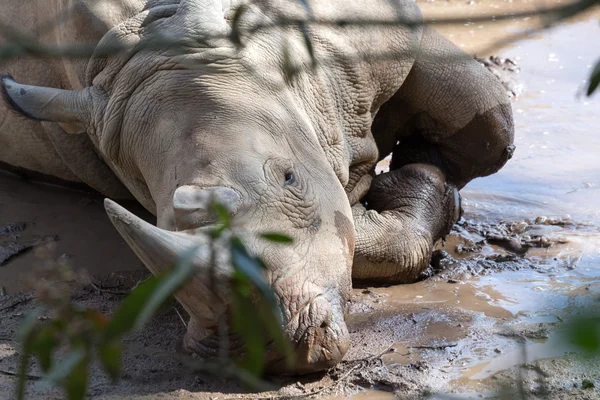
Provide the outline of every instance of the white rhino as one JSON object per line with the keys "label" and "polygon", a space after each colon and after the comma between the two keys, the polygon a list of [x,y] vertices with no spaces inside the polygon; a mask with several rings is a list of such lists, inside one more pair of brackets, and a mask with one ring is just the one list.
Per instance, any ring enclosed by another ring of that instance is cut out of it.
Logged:
{"label": "white rhino", "polygon": [[[227,205],[250,250],[266,260],[266,277],[282,306],[286,333],[296,347],[297,364],[291,372],[304,373],[325,369],[339,362],[350,345],[344,318],[353,279],[381,283],[414,282],[429,263],[434,242],[446,235],[461,213],[458,192],[469,180],[497,172],[512,155],[513,125],[511,108],[504,88],[485,68],[430,28],[418,24],[423,18],[412,0],[311,0],[307,9],[297,0],[259,0],[244,4],[244,13],[235,13],[240,4],[214,0],[33,0],[3,2],[0,6],[1,22],[29,35],[58,51],[78,43],[80,50],[93,43],[94,52],[90,57],[15,58],[1,65],[4,103],[0,108],[0,161],[7,167],[25,174],[34,173],[72,183],[82,183],[113,199],[134,198],[157,217],[157,227],[148,224],[107,199],[106,209],[117,229],[153,273],[164,271],[183,249],[206,240],[197,233],[214,223],[205,203],[210,194]],[[229,302],[224,294],[219,302],[212,300],[205,251],[194,259],[200,272],[176,296],[191,317],[183,348],[207,357],[215,353],[217,322],[226,318]],[[281,232],[295,239],[292,247],[266,243],[251,234],[267,231]],[[393,152],[390,172],[374,175],[375,163]],[[269,358],[271,370],[285,370],[276,351]],[[288,20],[318,20],[307,24],[304,31]],[[317,64],[314,68],[305,35],[309,37]],[[356,20],[380,21],[384,24],[354,25]],[[293,80],[285,73],[291,66],[300,71]],[[408,26],[392,26],[397,18],[413,23]],[[230,37],[239,37],[244,45],[238,49]],[[44,22],[58,19],[59,24],[43,27]],[[229,270],[225,265],[219,272],[226,277]],[[127,51],[111,52],[122,46]]]}

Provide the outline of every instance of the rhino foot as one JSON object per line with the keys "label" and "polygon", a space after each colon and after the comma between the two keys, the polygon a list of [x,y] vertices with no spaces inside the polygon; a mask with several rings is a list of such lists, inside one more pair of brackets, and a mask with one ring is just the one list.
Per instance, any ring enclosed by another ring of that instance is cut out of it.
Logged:
{"label": "rhino foot", "polygon": [[425,164],[410,164],[400,168],[377,176],[364,200],[365,204],[358,204],[353,207],[353,211],[357,237],[352,276],[355,281],[380,284],[407,283],[417,280],[429,264],[435,242],[449,233],[451,228],[461,215],[460,197],[457,188],[445,180],[445,176],[439,168]]}

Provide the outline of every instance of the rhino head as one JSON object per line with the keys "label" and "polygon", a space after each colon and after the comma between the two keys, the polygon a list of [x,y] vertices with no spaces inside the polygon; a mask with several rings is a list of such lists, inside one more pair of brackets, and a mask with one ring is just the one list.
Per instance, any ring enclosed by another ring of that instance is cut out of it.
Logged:
{"label": "rhino head", "polygon": [[[6,75],[2,80],[4,96],[13,109],[38,120],[58,122],[68,132],[87,132],[102,158],[140,202],[157,216],[157,226],[150,225],[108,199],[105,204],[108,215],[124,239],[155,275],[173,266],[181,252],[193,246],[201,246],[194,260],[198,273],[175,296],[191,317],[183,344],[185,349],[207,357],[217,352],[218,340],[214,340],[219,321],[226,319],[230,304],[225,292],[217,294],[220,301],[215,300],[208,267],[207,238],[201,232],[216,223],[206,200],[215,198],[233,214],[234,228],[243,236],[250,251],[262,258],[267,267],[265,275],[283,309],[284,331],[297,350],[294,373],[306,373],[330,368],[342,359],[350,343],[344,317],[351,289],[351,273],[355,236],[349,200],[325,153],[310,117],[310,99],[301,100],[285,86],[279,67],[280,57],[259,41],[240,52],[223,39],[200,40],[207,32],[225,37],[230,30],[220,1],[183,1],[178,5],[159,6],[146,11],[108,32],[98,46],[122,43],[130,49],[127,53],[97,55],[88,64],[89,86],[79,92],[19,84]],[[176,50],[137,47],[150,32],[166,39],[185,38],[187,43]],[[256,238],[260,232],[280,232],[294,239],[293,244],[284,246]],[[281,356],[274,351],[269,357],[271,369],[283,371]],[[226,279],[231,270],[224,259],[217,272]]]}

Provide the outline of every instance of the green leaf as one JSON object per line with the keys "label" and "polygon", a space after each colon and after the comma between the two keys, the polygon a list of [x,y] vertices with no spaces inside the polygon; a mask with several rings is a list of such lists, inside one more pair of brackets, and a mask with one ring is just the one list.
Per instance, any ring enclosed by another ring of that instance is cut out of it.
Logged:
{"label": "green leaf", "polygon": [[280,243],[289,244],[293,243],[293,239],[290,237],[282,234],[276,233],[266,232],[259,235],[264,239],[273,242]]}
{"label": "green leaf", "polygon": [[120,377],[121,369],[122,346],[120,340],[115,340],[105,343],[100,343],[98,347],[99,359],[104,369],[113,381],[114,382],[118,381]]}
{"label": "green leaf", "polygon": [[[290,365],[295,362],[293,350],[282,329],[281,313],[273,291],[261,273],[265,268],[261,260],[250,255],[238,236],[231,239],[231,251],[232,261],[235,268],[235,275],[243,274],[234,281],[234,327],[242,337],[247,347],[248,354],[243,366],[257,376],[262,373],[264,366],[265,334],[271,337],[280,352],[286,356],[286,361]],[[259,289],[258,305],[248,299],[247,280],[255,287]],[[275,234],[263,234],[279,240],[285,241],[286,236]],[[260,321],[259,325],[255,321]]]}
{"label": "green leaf", "polygon": [[259,304],[259,315],[268,334],[273,340],[278,351],[285,356],[287,367],[292,369],[296,362],[296,355],[290,342],[285,336],[283,329],[281,318],[282,313],[277,313],[270,304],[262,300]]}
{"label": "green leaf", "polygon": [[233,237],[231,240],[231,245],[230,249],[232,262],[235,268],[245,275],[260,291],[265,298],[271,303],[274,308],[277,304],[273,291],[266,281],[262,273],[264,269],[264,264],[257,258],[250,255],[241,241],[238,237]]}
{"label": "green leaf", "polygon": [[251,374],[255,376],[259,376],[263,373],[265,361],[264,357],[266,348],[264,338],[262,326],[256,323],[257,313],[253,305],[247,298],[236,291],[234,286],[233,307],[233,317],[234,329],[242,338],[246,347],[246,353],[241,363],[242,367]]}
{"label": "green leaf", "polygon": [[37,327],[39,322],[38,320],[45,310],[41,309],[35,309],[28,314],[23,322],[20,326],[17,336],[18,341],[25,341],[33,332]]}
{"label": "green leaf", "polygon": [[68,400],[83,400],[86,394],[88,379],[88,370],[89,358],[86,356],[75,365],[70,374],[66,377],[64,386],[66,391]]}
{"label": "green leaf", "polygon": [[161,277],[158,285],[140,312],[135,321],[134,330],[142,328],[152,317],[156,312],[172,295],[176,293],[179,288],[189,281],[189,279],[195,272],[195,267],[192,262],[197,252],[198,248],[194,248],[184,253],[172,271],[165,276]]}
{"label": "green leaf", "polygon": [[126,297],[114,314],[105,330],[105,341],[110,341],[125,334],[142,328],[152,317],[161,306],[184,284],[188,281],[195,271],[192,261],[198,248],[193,248],[184,253],[173,269],[168,273],[157,277],[153,277],[141,284]]}
{"label": "green leaf", "polygon": [[17,400],[23,400],[25,397],[25,386],[27,378],[26,377],[28,369],[28,365],[29,359],[32,354],[33,345],[35,338],[36,329],[38,326],[38,319],[44,311],[43,309],[37,309],[28,314],[21,326],[17,335],[18,338],[21,343],[21,348],[19,366],[19,376],[17,386]]}
{"label": "green leaf", "polygon": [[588,353],[596,353],[600,351],[600,318],[584,317],[570,323],[569,334],[571,341]]}
{"label": "green leaf", "polygon": [[225,229],[229,228],[231,224],[231,216],[229,213],[228,209],[223,205],[215,201],[212,202],[212,207],[218,218],[218,223]]}
{"label": "green leaf", "polygon": [[587,93],[587,96],[590,96],[596,90],[600,83],[600,61],[598,61],[590,77],[590,82]]}
{"label": "green leaf", "polygon": [[45,374],[52,366],[52,356],[56,348],[59,344],[56,327],[55,325],[47,325],[42,327],[35,337],[32,344],[31,349],[32,353],[37,356],[42,370]]}
{"label": "green leaf", "polygon": [[142,283],[126,297],[114,313],[105,330],[103,340],[107,342],[120,337],[133,330],[136,323],[136,319],[145,304],[155,291],[160,283],[159,277],[151,277]]}
{"label": "green leaf", "polygon": [[[76,369],[81,367],[83,361],[87,359],[85,349],[80,348],[70,351],[64,359],[59,363],[54,365],[51,370],[47,373],[42,382],[42,384],[50,384],[55,385],[61,382],[69,376]],[[86,362],[85,366],[87,366]]]}

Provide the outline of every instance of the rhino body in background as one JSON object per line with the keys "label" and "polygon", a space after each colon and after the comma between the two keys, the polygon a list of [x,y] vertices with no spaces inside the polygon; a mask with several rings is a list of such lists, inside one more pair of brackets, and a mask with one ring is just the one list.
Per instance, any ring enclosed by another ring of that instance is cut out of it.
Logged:
{"label": "rhino body in background", "polygon": [[[312,0],[308,11],[296,0],[260,0],[246,4],[244,13],[235,14],[239,4],[210,0],[41,0],[0,4],[0,21],[55,48],[92,43],[97,47],[92,57],[40,59],[23,57],[1,64],[3,103],[0,107],[0,162],[24,173],[33,172],[71,183],[82,183],[113,199],[135,198],[157,217],[157,227],[147,224],[109,200],[106,209],[117,229],[153,273],[159,273],[172,264],[179,252],[206,239],[197,233],[213,224],[205,200],[214,197],[228,207],[252,252],[263,258],[267,266],[266,277],[284,310],[285,331],[298,353],[295,373],[323,370],[342,360],[350,341],[344,319],[353,279],[378,283],[414,282],[428,264],[434,242],[446,234],[460,215],[458,190],[473,178],[492,174],[502,167],[512,154],[513,128],[511,109],[504,88],[486,69],[428,27],[322,23],[305,25],[318,64],[314,69],[302,30],[280,23],[286,19],[346,20],[421,21],[420,10],[410,0]],[[183,348],[207,357],[216,352],[215,330],[229,307],[227,295],[217,302],[211,297],[209,274],[201,271],[176,296],[191,317]],[[295,239],[290,247],[257,240],[256,232],[279,231]],[[391,172],[374,175],[375,163],[392,152]],[[236,14],[243,48],[236,48],[228,38]],[[207,268],[206,251],[200,251],[194,262],[200,270]],[[276,353],[269,358],[271,369],[284,369]],[[143,46],[155,39],[178,46]],[[126,52],[110,53],[110,47],[127,47]],[[55,25],[43,27],[44,21],[61,20]],[[218,273],[228,276],[227,262]],[[299,70],[292,80],[285,71]]]}

